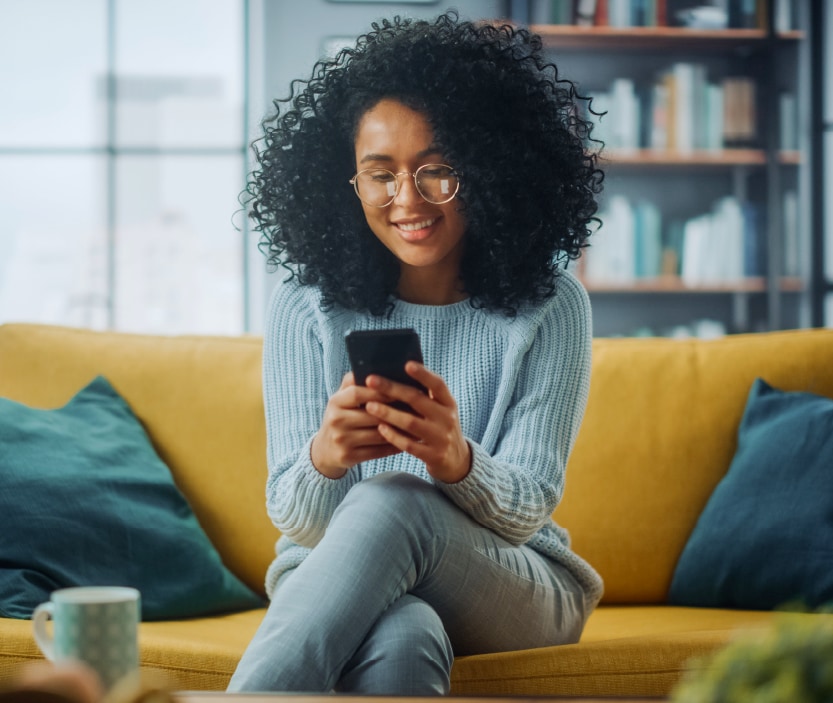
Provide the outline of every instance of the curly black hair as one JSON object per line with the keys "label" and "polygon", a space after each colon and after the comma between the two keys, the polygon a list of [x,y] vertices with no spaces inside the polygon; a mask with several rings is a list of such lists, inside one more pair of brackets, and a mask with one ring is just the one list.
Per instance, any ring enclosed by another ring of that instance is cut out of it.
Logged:
{"label": "curly black hair", "polygon": [[587,148],[593,124],[586,118],[589,100],[579,95],[573,82],[560,77],[556,66],[545,58],[540,37],[520,27],[464,21],[452,10],[431,21],[397,18],[371,24],[373,29],[332,59],[316,62],[310,80],[293,82],[289,99],[273,101],[277,112],[263,121],[264,135],[252,144],[258,163],[244,192],[269,265],[289,268],[303,284],[318,286],[325,308],[334,304],[380,316],[390,309],[399,276],[399,263],[368,228],[360,203],[348,182],[355,170],[354,140],[361,116],[383,98],[396,99],[425,115],[448,162],[462,174],[458,201],[468,223],[460,277],[473,305],[514,315],[521,303],[541,301],[554,293],[559,264],[578,258],[594,226],[603,177],[594,151]]}

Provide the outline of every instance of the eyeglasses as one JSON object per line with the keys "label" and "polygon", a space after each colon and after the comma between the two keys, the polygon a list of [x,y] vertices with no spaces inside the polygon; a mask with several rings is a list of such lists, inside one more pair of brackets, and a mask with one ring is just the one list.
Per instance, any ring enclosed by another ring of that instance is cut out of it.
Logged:
{"label": "eyeglasses", "polygon": [[395,173],[386,169],[372,168],[361,170],[349,181],[353,186],[358,197],[366,204],[373,207],[385,207],[391,204],[400,190],[399,176],[411,176],[420,195],[429,203],[442,204],[449,202],[455,197],[459,189],[459,175],[452,167],[441,164],[426,164],[421,166],[414,172],[405,172]]}

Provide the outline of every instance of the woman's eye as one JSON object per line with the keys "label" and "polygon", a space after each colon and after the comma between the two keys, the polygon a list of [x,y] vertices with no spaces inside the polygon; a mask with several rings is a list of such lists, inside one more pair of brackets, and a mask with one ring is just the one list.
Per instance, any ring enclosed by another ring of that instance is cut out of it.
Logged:
{"label": "woman's eye", "polygon": [[385,171],[380,171],[378,172],[372,172],[368,174],[371,179],[376,182],[380,182],[385,183],[394,180],[394,176],[392,173]]}
{"label": "woman's eye", "polygon": [[420,174],[430,178],[445,178],[451,175],[451,170],[446,167],[432,167],[430,168],[426,168],[420,171]]}

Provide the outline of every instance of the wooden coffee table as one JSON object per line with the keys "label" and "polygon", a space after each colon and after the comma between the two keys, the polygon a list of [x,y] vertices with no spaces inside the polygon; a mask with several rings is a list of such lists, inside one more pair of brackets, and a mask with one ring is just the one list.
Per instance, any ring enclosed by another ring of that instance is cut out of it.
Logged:
{"label": "wooden coffee table", "polygon": [[[279,700],[283,703],[368,703],[368,699],[372,698],[373,703],[402,703],[403,698],[378,696],[368,697],[344,695],[323,695],[238,693],[185,691],[174,694],[175,700],[188,703],[275,703]],[[463,697],[451,696],[452,703],[554,703],[558,702],[569,703],[611,703],[615,701],[634,703],[657,703],[666,699],[660,698],[589,698],[567,697]],[[437,703],[438,697],[407,697],[407,703]]]}

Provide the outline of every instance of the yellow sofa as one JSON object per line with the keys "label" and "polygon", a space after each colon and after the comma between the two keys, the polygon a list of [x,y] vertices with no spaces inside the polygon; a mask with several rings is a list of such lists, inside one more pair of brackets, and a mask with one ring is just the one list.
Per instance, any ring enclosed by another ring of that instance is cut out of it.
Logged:
{"label": "yellow sofa", "polygon": [[[766,626],[774,616],[771,612],[671,607],[666,602],[674,567],[702,508],[733,458],[738,427],[752,380],[759,375],[782,390],[809,390],[833,398],[833,330],[818,329],[735,336],[712,341],[653,339],[599,339],[594,342],[593,374],[587,414],[568,468],[566,493],[555,518],[571,532],[575,549],[596,567],[607,583],[603,603],[590,618],[580,644],[518,652],[458,658],[453,668],[453,694],[530,695],[650,696],[668,694],[690,658],[721,646],[740,629]],[[260,375],[260,338],[164,337],[92,332],[52,326],[9,324],[0,326],[0,396],[45,408],[61,406],[96,375],[103,374],[134,409],[228,568],[260,593],[277,534],[264,512],[265,442]],[[181,621],[147,622],[141,625],[141,657],[145,668],[163,671],[177,689],[223,689],[263,613],[255,611]],[[40,658],[27,620],[0,619],[0,682],[9,678],[23,661]],[[796,618],[827,617],[795,613]]]}

